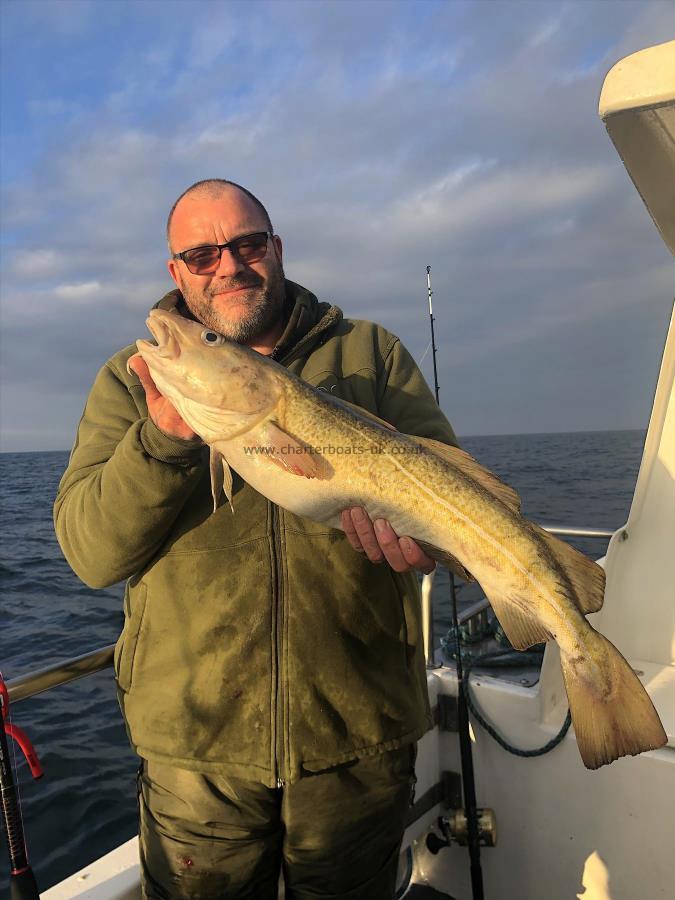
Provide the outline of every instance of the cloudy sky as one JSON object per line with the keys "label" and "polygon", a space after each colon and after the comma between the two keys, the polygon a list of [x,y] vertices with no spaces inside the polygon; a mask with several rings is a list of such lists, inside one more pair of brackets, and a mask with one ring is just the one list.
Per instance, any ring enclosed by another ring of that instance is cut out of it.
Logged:
{"label": "cloudy sky", "polygon": [[163,227],[171,202],[189,184],[204,177],[225,177],[246,185],[263,199],[285,244],[286,274],[354,317],[376,320],[401,336],[431,381],[425,266],[432,265],[442,405],[460,435],[645,427],[672,303],[674,264],[634,190],[596,114],[602,77],[616,60],[637,49],[675,37],[675,5],[671,2],[498,2],[313,0],[242,2],[154,0],[4,0],[2,7],[2,450],[68,449],[95,372],[112,353],[145,333],[145,312],[172,285],[166,272]]}

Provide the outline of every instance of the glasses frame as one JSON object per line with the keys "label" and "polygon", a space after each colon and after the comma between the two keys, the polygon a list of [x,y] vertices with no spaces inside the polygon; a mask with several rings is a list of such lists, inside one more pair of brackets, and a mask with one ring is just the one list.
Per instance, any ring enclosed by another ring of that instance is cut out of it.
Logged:
{"label": "glasses frame", "polygon": [[[222,244],[214,244],[198,245],[178,253],[171,255],[173,260],[181,259],[192,275],[211,275],[215,273],[220,265],[223,250],[227,249],[237,261],[245,265],[251,262],[241,258],[236,250],[236,246],[233,250],[232,246],[243,240],[264,234],[266,237],[266,244],[265,251],[262,256],[252,262],[257,262],[267,254],[269,247],[269,240],[275,236],[273,232],[268,231],[258,231],[241,235]],[[185,255],[197,249],[218,249],[218,259],[213,271],[207,272],[193,272],[188,262],[185,258]]]}

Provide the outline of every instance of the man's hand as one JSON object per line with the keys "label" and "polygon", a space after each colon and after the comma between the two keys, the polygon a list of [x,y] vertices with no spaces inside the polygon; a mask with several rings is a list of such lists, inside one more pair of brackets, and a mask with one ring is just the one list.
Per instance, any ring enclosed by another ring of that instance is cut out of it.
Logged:
{"label": "man's hand", "polygon": [[404,572],[416,568],[427,574],[435,569],[435,561],[424,553],[417,543],[407,536],[399,538],[386,520],[378,519],[373,523],[363,508],[355,507],[341,512],[341,525],[352,547],[359,552],[365,553],[371,562],[378,563],[386,560],[395,572]]}
{"label": "man's hand", "polygon": [[145,391],[149,416],[157,427],[168,436],[184,440],[191,440],[197,437],[196,433],[189,427],[181,417],[174,406],[159,392],[150,374],[147,364],[140,355],[135,355],[129,361],[129,366],[138,376]]}

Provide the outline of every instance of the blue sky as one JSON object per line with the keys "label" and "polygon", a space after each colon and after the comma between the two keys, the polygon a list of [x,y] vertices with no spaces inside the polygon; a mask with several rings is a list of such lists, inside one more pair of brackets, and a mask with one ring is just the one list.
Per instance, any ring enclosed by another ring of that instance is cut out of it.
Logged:
{"label": "blue sky", "polygon": [[95,373],[111,354],[144,334],[146,310],[172,286],[165,268],[164,221],[174,198],[189,184],[204,177],[226,177],[244,184],[261,197],[285,243],[286,274],[353,316],[378,321],[401,336],[431,381],[425,267],[432,265],[442,405],[460,435],[645,427],[673,296],[673,262],[634,190],[596,114],[602,77],[616,60],[637,49],[675,37],[675,5],[669,2],[435,2],[321,2],[190,2],[150,0],[5,0],[0,14],[2,66],[2,450],[68,449]]}

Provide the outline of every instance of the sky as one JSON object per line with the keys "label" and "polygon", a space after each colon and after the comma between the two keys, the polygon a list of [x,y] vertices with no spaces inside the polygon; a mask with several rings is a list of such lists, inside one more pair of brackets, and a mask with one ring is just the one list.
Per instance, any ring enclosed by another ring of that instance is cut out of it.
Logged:
{"label": "sky", "polygon": [[0,6],[2,189],[0,448],[5,451],[70,449],[90,386],[99,368],[119,349],[146,335],[146,311],[172,286],[166,267],[165,220],[173,201],[188,185],[205,177],[223,177],[243,184],[263,200],[284,243],[285,275],[340,307],[346,316],[378,321],[401,338],[432,382],[425,266],[431,265],[441,404],[459,435],[646,428],[674,294],[674,263],[630,181],[596,113],[602,79],[613,63],[629,53],[675,37],[675,3],[657,0],[582,2],[285,0],[232,2],[165,0],[4,0]]}

